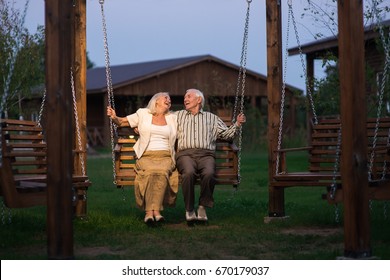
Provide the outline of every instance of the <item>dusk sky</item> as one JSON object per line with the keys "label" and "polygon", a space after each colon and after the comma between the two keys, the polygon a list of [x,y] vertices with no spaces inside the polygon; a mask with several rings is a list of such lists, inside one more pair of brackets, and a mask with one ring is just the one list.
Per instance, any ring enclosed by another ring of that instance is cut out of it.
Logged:
{"label": "dusk sky", "polygon": [[[247,0],[104,0],[104,9],[106,20],[111,65],[116,65],[209,54],[226,61],[239,65],[240,61],[246,11],[247,7]],[[247,68],[266,76],[266,33],[265,0],[252,0],[251,9],[247,57]],[[90,59],[98,66],[105,66],[103,40],[101,6],[98,0],[87,0],[87,49]],[[293,11],[297,24],[300,43],[303,44],[314,40],[313,33],[320,32],[330,35],[328,29],[319,27],[309,16],[301,17],[308,0],[293,0]],[[33,34],[36,30],[36,26],[44,24],[44,0],[30,0],[25,24]],[[288,58],[286,79],[288,83],[301,89],[305,89],[305,82],[302,77],[303,73],[299,55]],[[286,40],[288,0],[282,0],[283,26],[283,40]],[[289,48],[297,46],[294,30],[291,24],[290,31]],[[17,0],[17,6],[23,7],[25,0]],[[321,69],[321,61],[316,64],[317,71]],[[330,1],[315,1],[324,5]],[[322,71],[318,71],[317,75],[321,76]]]}

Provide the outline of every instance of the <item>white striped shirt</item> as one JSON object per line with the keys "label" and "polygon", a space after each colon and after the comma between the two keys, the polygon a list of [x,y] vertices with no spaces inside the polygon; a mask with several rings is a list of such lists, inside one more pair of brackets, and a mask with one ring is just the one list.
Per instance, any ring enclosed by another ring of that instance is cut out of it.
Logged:
{"label": "white striped shirt", "polygon": [[233,140],[239,128],[234,124],[228,127],[226,125],[218,116],[209,112],[201,111],[197,114],[193,115],[187,110],[176,111],[178,124],[177,129],[178,151],[194,148],[206,149],[211,150],[215,150],[216,146],[216,139]]}

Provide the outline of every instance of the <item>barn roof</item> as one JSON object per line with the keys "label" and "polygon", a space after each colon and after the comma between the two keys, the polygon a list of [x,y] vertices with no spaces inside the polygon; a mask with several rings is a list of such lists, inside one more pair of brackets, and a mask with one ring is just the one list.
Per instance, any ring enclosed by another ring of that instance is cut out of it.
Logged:
{"label": "barn roof", "polygon": [[[159,75],[205,61],[213,61],[222,64],[226,67],[234,68],[239,72],[239,66],[217,58],[210,55],[201,55],[199,56],[195,56],[180,58],[160,60],[113,66],[110,67],[113,89],[121,87],[153,77]],[[107,87],[106,78],[106,71],[105,67],[98,67],[87,70],[87,91],[90,93],[105,92]],[[246,74],[255,76],[258,78],[266,81],[267,77],[261,74],[248,70],[247,70]]]}

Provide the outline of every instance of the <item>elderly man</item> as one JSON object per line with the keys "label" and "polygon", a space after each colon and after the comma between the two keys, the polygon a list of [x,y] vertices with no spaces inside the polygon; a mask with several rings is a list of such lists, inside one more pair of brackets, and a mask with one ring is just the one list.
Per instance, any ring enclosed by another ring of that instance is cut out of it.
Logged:
{"label": "elderly man", "polygon": [[[217,139],[233,140],[241,125],[245,122],[245,118],[244,114],[239,114],[235,123],[228,127],[219,117],[212,113],[203,111],[203,108],[205,100],[202,92],[196,89],[188,89],[184,97],[185,110],[181,110],[177,112],[178,131],[177,132],[178,147],[176,157],[177,168],[182,177],[182,189],[184,198],[186,214],[185,213],[186,221],[190,224],[196,221],[206,222],[208,220],[206,212],[206,207],[213,207],[214,202],[213,195],[215,184],[215,152]],[[200,179],[200,192],[197,215],[194,208],[195,198],[195,193],[194,188],[197,174]]]}

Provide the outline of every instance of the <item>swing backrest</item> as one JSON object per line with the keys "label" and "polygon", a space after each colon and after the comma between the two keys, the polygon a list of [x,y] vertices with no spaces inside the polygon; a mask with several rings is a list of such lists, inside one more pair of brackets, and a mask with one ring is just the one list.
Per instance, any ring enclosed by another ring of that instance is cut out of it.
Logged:
{"label": "swing backrest", "polygon": [[[334,164],[337,158],[341,158],[341,150],[339,156],[337,153],[338,137],[340,126],[340,119],[321,119],[318,124],[313,126],[312,140],[310,154],[310,164],[309,171],[316,172],[332,172],[334,169]],[[367,143],[368,153],[368,159],[370,161],[371,153],[374,149],[373,156],[372,175],[374,179],[381,176],[384,166],[386,169],[385,162],[389,160],[389,146],[388,142],[389,140],[390,118],[386,117],[382,117],[377,122],[376,118],[369,118],[367,121],[367,135],[368,139]],[[390,171],[386,170],[384,172],[387,173]]]}
{"label": "swing backrest", "polygon": [[46,204],[46,186],[45,182],[47,166],[46,157],[46,145],[43,141],[44,139],[41,127],[36,126],[36,122],[6,119],[1,121],[2,129],[1,142],[2,140],[2,165],[0,169],[1,176],[0,183],[0,193],[4,198],[6,205],[11,208],[27,207]]}

